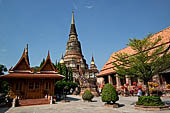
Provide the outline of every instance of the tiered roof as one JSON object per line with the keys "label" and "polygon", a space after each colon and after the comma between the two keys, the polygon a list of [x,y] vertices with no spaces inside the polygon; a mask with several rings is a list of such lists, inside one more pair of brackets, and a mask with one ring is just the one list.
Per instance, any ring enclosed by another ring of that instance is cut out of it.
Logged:
{"label": "tiered roof", "polygon": [[[113,69],[114,67],[112,63],[112,62],[116,62],[114,58],[113,57],[117,54],[121,53],[125,53],[132,54],[130,55],[137,54],[132,50],[133,49],[129,46],[125,48],[112,54],[109,59],[104,65],[100,72],[97,76],[98,77],[107,75],[116,73]],[[162,44],[166,45],[168,47],[170,43],[170,27],[167,28],[155,34],[151,37],[151,40],[153,40],[160,36],[161,36],[162,39],[158,45],[156,45],[156,47],[160,46]]]}
{"label": "tiered roof", "polygon": [[33,71],[30,67],[29,62],[27,57],[29,56],[27,54],[26,56],[25,48],[24,51],[20,59],[17,64],[16,64],[14,68],[12,68],[9,70],[9,74],[5,75],[2,75],[1,78],[36,78],[34,79],[46,78],[61,79],[65,76],[58,74],[57,70],[56,70],[51,61],[49,52],[48,50],[48,55],[45,62],[38,72],[33,72]]}

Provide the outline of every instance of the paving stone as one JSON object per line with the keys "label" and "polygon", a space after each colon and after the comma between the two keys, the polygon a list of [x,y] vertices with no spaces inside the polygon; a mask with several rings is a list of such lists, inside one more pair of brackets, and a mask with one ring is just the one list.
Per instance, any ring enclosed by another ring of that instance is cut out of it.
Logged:
{"label": "paving stone", "polygon": [[[170,113],[170,110],[158,111],[146,111],[138,110],[134,108],[134,105],[137,100],[137,97],[122,97],[118,98],[121,99],[116,103],[118,103],[122,106],[118,108],[108,108],[104,107],[104,103],[102,102],[100,97],[96,97],[92,100],[96,100],[93,102],[83,102],[85,101],[81,100],[81,97],[73,95],[68,95],[68,100],[70,97],[70,102],[62,103],[63,102],[58,102],[55,104],[49,105],[51,104],[45,105],[25,106],[21,107],[11,108],[5,113]],[[168,103],[170,103],[170,98],[162,98],[162,100]]]}

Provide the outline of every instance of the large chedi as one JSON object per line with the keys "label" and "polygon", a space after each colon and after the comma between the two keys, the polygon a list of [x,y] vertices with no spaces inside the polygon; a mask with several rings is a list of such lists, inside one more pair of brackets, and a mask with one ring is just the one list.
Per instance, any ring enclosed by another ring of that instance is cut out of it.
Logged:
{"label": "large chedi", "polygon": [[72,19],[70,32],[69,37],[69,39],[67,43],[66,52],[64,56],[64,58],[63,56],[60,62],[62,64],[66,64],[67,67],[71,67],[73,72],[73,76],[76,80],[80,75],[86,76],[88,78],[93,77],[93,78],[97,76],[95,76],[98,72],[99,71],[95,71],[93,72],[92,70],[88,69],[88,64],[86,62],[82,53],[80,41],[78,39],[78,35],[77,35],[75,23],[74,18],[74,14],[72,11]]}

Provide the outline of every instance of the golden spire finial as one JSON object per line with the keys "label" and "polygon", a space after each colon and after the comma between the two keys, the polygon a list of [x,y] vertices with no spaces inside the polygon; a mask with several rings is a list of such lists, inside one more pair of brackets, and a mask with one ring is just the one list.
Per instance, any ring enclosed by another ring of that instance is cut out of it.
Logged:
{"label": "golden spire finial", "polygon": [[72,11],[72,20],[71,24],[74,24],[74,11]]}

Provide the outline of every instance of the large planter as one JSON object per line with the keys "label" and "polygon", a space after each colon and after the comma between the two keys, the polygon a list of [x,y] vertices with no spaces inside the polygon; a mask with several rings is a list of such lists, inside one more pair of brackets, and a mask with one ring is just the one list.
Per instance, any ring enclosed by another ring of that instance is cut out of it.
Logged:
{"label": "large planter", "polygon": [[156,111],[165,110],[169,110],[169,106],[166,104],[162,106],[150,106],[136,105],[137,104],[134,105],[135,109],[137,109],[149,111]]}

